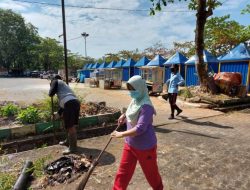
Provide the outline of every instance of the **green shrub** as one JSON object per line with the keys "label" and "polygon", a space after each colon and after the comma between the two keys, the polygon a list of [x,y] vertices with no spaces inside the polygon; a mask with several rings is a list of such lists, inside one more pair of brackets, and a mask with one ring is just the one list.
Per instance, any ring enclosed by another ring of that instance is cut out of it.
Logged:
{"label": "green shrub", "polygon": [[32,124],[36,123],[40,121],[40,118],[38,109],[32,106],[30,106],[25,109],[20,111],[18,115],[17,119],[24,124]]}
{"label": "green shrub", "polygon": [[14,116],[17,114],[20,109],[17,105],[10,103],[6,105],[5,105],[0,108],[0,115],[3,116],[7,117]]}
{"label": "green shrub", "polygon": [[[51,119],[51,110],[52,112],[51,105],[51,97],[47,96],[43,99],[42,103],[41,101],[38,107],[40,111],[40,113],[39,114],[42,121],[50,121]],[[59,98],[55,97],[53,99],[53,104],[54,112],[58,111],[59,107],[59,104],[58,99]]]}

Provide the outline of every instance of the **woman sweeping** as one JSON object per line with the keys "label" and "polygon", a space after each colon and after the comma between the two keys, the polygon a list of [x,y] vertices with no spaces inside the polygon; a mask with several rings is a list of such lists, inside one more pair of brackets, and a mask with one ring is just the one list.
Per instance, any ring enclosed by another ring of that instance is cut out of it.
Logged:
{"label": "woman sweeping", "polygon": [[154,129],[152,125],[153,119],[153,115],[155,114],[155,110],[149,97],[145,81],[139,76],[132,76],[127,83],[127,88],[132,99],[132,100],[126,112],[126,114],[122,114],[118,120],[118,124],[127,123],[127,130],[123,132],[114,131],[111,135],[112,137],[119,138],[125,137],[125,142],[124,146],[121,160],[119,168],[116,175],[113,190],[126,190],[134,172],[137,162],[138,161],[148,182],[153,189],[154,190],[162,190],[163,188],[162,180],[158,170],[157,161],[157,155],[156,151],[157,147],[157,141]]}

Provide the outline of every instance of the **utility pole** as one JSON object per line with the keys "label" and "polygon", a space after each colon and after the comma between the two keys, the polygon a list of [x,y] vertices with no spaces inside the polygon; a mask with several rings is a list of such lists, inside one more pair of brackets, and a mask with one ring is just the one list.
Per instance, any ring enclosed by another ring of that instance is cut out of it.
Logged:
{"label": "utility pole", "polygon": [[87,53],[86,44],[86,38],[90,35],[85,32],[84,31],[81,35],[84,37],[85,41],[85,57],[87,57]]}
{"label": "utility pole", "polygon": [[66,34],[66,30],[65,15],[65,11],[64,0],[61,0],[62,8],[62,13],[63,29],[64,45],[64,55],[65,71],[66,82],[68,85],[68,71],[67,56],[67,43]]}

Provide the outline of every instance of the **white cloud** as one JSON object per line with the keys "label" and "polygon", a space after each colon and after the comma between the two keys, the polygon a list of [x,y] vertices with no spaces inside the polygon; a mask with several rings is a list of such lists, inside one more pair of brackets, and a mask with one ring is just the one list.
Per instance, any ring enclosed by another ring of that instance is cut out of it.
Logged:
{"label": "white cloud", "polygon": [[218,11],[228,11],[237,9],[243,5],[249,3],[249,0],[228,0],[224,1],[223,5],[217,8]]}
{"label": "white cloud", "polygon": [[13,2],[12,0],[2,0],[0,3],[0,8],[7,9],[11,9],[15,11],[23,11],[28,9],[31,5],[28,3]]}
{"label": "white cloud", "polygon": [[[152,45],[156,42],[161,41],[169,48],[173,42],[181,42],[194,40],[195,16],[195,12],[189,12],[186,3],[178,3],[176,4],[169,4],[164,10],[172,11],[181,10],[187,11],[187,12],[164,12],[158,13],[154,16],[149,16],[149,12],[140,12],[118,11],[75,8],[70,8],[66,6],[67,35],[67,39],[71,39],[80,36],[82,32],[86,32],[91,35],[87,38],[87,47],[88,55],[97,58],[103,56],[105,53],[116,52],[123,49],[132,50],[136,48],[142,50]],[[53,6],[45,6],[33,5],[31,9],[30,4],[17,3],[9,0],[4,0],[4,3],[0,3],[0,8],[9,3],[17,10],[20,11],[27,21],[30,22],[39,29],[39,34],[44,37],[46,36],[58,39],[59,41],[58,35],[62,34],[62,27],[61,8]],[[145,4],[150,5],[150,0],[146,4],[144,0],[104,0],[85,0],[84,2],[79,0],[68,0],[65,5],[86,6],[112,8],[139,9],[148,9]],[[68,41],[68,48],[73,52],[78,52],[84,55],[84,38]],[[233,0],[225,2],[225,7],[232,7],[237,6],[244,1],[242,0],[234,1]]]}

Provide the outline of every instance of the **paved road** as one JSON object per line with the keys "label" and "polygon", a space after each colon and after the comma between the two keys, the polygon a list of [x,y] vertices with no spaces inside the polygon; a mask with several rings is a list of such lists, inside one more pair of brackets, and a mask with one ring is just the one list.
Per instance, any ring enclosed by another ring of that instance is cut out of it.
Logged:
{"label": "paved road", "polygon": [[25,104],[31,104],[41,99],[48,93],[49,87],[49,81],[45,79],[41,79],[35,78],[34,79],[30,78],[0,78],[0,101],[14,101],[19,102]]}

